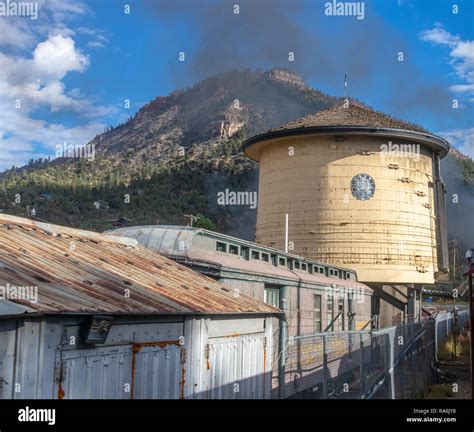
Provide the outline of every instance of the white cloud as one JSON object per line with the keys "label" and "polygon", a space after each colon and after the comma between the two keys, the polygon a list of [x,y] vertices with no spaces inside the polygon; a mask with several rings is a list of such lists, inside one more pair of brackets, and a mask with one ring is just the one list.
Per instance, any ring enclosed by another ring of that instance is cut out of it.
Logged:
{"label": "white cloud", "polygon": [[1,32],[0,43],[0,47],[7,47],[11,49],[25,50],[35,45],[38,41],[46,38],[52,34],[61,34],[64,36],[71,36],[75,33],[68,26],[67,21],[77,18],[91,12],[87,5],[79,0],[36,0],[39,15],[37,20],[24,19],[24,17],[0,17],[0,26]]}
{"label": "white cloud", "polygon": [[474,41],[467,40],[463,41],[459,35],[454,35],[445,30],[441,24],[437,23],[434,28],[424,31],[420,33],[420,39],[431,43],[435,45],[440,45],[449,48],[449,54],[450,58],[449,62],[458,78],[464,80],[465,83],[451,86],[449,89],[458,94],[474,95]]}
{"label": "white cloud", "polygon": [[437,45],[447,45],[453,48],[460,40],[458,36],[453,36],[442,27],[441,24],[436,24],[434,28],[429,30],[424,31],[420,33],[420,38],[425,41],[431,42]]}
{"label": "white cloud", "polygon": [[87,47],[92,48],[105,48],[106,45],[103,43],[99,41],[91,41],[87,42]]}
{"label": "white cloud", "polygon": [[[105,127],[100,118],[115,112],[114,108],[96,105],[77,88],[67,90],[64,78],[71,73],[86,73],[90,63],[90,57],[76,46],[75,37],[78,31],[70,27],[68,21],[90,12],[82,1],[64,0],[38,0],[40,20],[23,20],[14,18],[8,21],[0,20],[1,35],[0,40],[0,138],[0,170],[8,168],[13,164],[18,166],[49,151],[53,156],[55,147],[65,141],[73,145],[82,145],[87,143],[97,134],[103,131]],[[52,117],[44,116],[47,111],[52,112],[64,111],[76,113],[76,123],[72,125],[59,124],[47,119]],[[107,39],[98,30],[90,29],[95,41],[106,43]]]}
{"label": "white cloud", "polygon": [[62,79],[68,72],[72,71],[83,72],[89,65],[89,58],[80,51],[76,49],[74,40],[69,37],[65,37],[61,35],[51,36],[47,41],[39,43],[33,53],[33,59],[34,65],[39,73],[45,76],[58,80]]}
{"label": "white cloud", "polygon": [[87,47],[94,48],[105,48],[109,41],[102,31],[95,29],[87,27],[80,27],[76,30],[79,34],[84,35],[91,39],[87,42]]}
{"label": "white cloud", "polygon": [[2,116],[0,127],[0,171],[9,168],[13,165],[18,166],[24,163],[29,159],[41,156],[35,153],[34,143],[40,143],[42,147],[52,155],[57,145],[67,142],[72,145],[80,146],[88,142],[99,133],[103,132],[105,125],[100,122],[91,122],[70,127],[55,123],[49,123],[43,120],[33,118],[26,112],[19,109],[15,109],[2,103],[0,109]]}
{"label": "white cloud", "polygon": [[456,93],[474,92],[474,84],[470,84],[468,85],[454,85],[450,87],[451,90]]}
{"label": "white cloud", "polygon": [[405,0],[397,0],[397,6],[399,6],[399,7],[407,5],[408,6],[411,8],[413,8],[413,3],[411,1]]}
{"label": "white cloud", "polygon": [[23,57],[17,58],[0,53],[0,69],[4,72],[0,77],[0,93],[14,100],[19,101],[24,109],[32,111],[40,106],[46,106],[54,112],[64,109],[73,110],[87,117],[106,115],[111,113],[111,109],[106,107],[95,107],[87,100],[82,97],[77,97],[78,90],[66,93],[65,85],[61,80],[70,72],[84,72],[89,65],[89,58],[76,48],[73,39],[59,35],[49,37],[46,41],[38,43],[33,52],[33,58],[29,59]]}
{"label": "white cloud", "polygon": [[[75,0],[41,0],[42,5],[49,10],[54,21],[63,21],[74,18],[79,15],[83,15],[89,12],[89,8],[84,2]],[[41,4],[40,9],[41,11]]]}
{"label": "white cloud", "polygon": [[22,49],[26,48],[35,42],[35,38],[29,27],[29,20],[13,17],[0,17],[0,30],[1,28],[0,46],[10,47],[14,47]]}

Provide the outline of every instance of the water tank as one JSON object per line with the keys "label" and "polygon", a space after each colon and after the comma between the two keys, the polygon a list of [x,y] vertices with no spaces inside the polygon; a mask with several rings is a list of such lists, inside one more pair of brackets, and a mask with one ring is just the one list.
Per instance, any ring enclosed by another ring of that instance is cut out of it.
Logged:
{"label": "water tank", "polygon": [[282,249],[285,249],[285,215],[289,214],[289,251],[327,263],[342,265],[356,270],[360,281],[379,283],[405,283],[426,284],[433,283],[438,264],[439,244],[445,237],[445,228],[439,224],[443,207],[443,194],[439,190],[442,185],[438,170],[439,159],[447,154],[450,146],[445,140],[409,123],[403,122],[361,106],[351,104],[320,112],[251,138],[244,143],[244,152],[251,158],[259,162],[259,198],[257,214],[256,242]]}

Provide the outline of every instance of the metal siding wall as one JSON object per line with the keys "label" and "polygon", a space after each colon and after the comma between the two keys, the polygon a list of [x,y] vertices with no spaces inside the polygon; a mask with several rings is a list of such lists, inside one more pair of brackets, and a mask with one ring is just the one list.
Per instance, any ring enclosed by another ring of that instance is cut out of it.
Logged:
{"label": "metal siding wall", "polygon": [[240,383],[240,372],[239,368],[235,367],[235,363],[241,363],[241,358],[242,354],[241,345],[236,341],[224,341],[213,339],[209,340],[209,368],[208,372],[209,376],[209,395],[211,399],[236,399],[236,392],[234,392],[234,384]]}
{"label": "metal siding wall", "polygon": [[[132,358],[130,346],[116,347],[82,349],[61,352],[61,363],[63,380],[57,394],[58,397],[69,399],[129,399],[131,393],[126,391],[126,384],[131,385],[131,370]],[[60,397],[61,389],[64,393]]]}
{"label": "metal siding wall", "polygon": [[259,399],[264,397],[264,391],[266,367],[265,362],[265,333],[227,338],[215,338],[209,339],[209,368],[208,372],[209,396],[213,399]]}
{"label": "metal siding wall", "polygon": [[205,371],[207,367],[207,362],[205,349],[208,339],[208,331],[210,323],[210,319],[198,318],[187,318],[185,321],[185,330],[184,330],[186,354],[187,358],[184,366],[185,370],[184,395],[185,398],[203,399],[207,398],[207,384],[205,380]]}
{"label": "metal siding wall", "polygon": [[105,399],[177,399],[181,397],[181,354],[182,348],[175,345],[142,347],[134,353],[132,345],[124,345],[101,348],[83,349],[64,351],[60,354],[62,365],[58,364],[57,376],[62,375],[62,384],[57,390],[57,395],[67,399],[90,398]]}
{"label": "metal siding wall", "polygon": [[[134,343],[128,340],[119,341],[119,334],[114,335],[113,345],[81,348],[68,345],[69,336],[76,334],[74,320],[55,319],[6,320],[0,322],[0,397],[5,399],[18,398],[98,398],[119,399],[138,398],[230,398],[234,399],[270,397],[271,390],[272,340],[272,318],[235,317],[210,319],[211,318],[186,319],[184,332],[185,346],[177,346],[177,341]],[[170,323],[163,323],[159,333],[155,326],[160,323],[153,323],[154,339],[168,334]],[[140,324],[134,327],[137,333],[142,333]],[[19,384],[20,392],[14,392],[15,384]],[[214,337],[208,338],[210,330]],[[209,354],[206,358],[206,346]],[[143,329],[150,328],[143,324]]]}
{"label": "metal siding wall", "polygon": [[17,320],[9,320],[7,321],[0,321],[0,399],[11,399],[14,395],[14,376],[16,356],[15,355],[16,347],[17,325]]}
{"label": "metal siding wall", "polygon": [[14,398],[23,399],[37,397],[38,383],[42,376],[38,374],[39,358],[39,350],[41,334],[41,326],[39,322],[33,322],[25,319],[22,326],[17,329],[17,349],[21,355],[16,358],[16,363],[14,381],[15,385],[19,385],[20,391],[18,392],[15,391]]}
{"label": "metal siding wall", "polygon": [[34,318],[26,319],[12,319],[1,321],[0,330],[0,397],[11,399],[28,399],[49,398],[53,397],[54,385],[54,351],[60,340],[61,326],[54,320]]}
{"label": "metal siding wall", "polygon": [[144,347],[136,356],[134,384],[134,399],[179,399],[181,396],[180,392],[181,372],[180,356],[182,348],[175,345],[170,345],[164,348],[150,347]]}

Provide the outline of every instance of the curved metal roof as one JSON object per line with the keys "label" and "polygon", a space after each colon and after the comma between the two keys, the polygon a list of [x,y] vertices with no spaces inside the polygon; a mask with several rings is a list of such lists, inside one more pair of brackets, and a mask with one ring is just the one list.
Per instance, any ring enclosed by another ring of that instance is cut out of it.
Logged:
{"label": "curved metal roof", "polygon": [[246,155],[254,160],[259,161],[261,148],[271,139],[302,135],[358,135],[371,136],[375,135],[405,139],[423,144],[437,152],[443,158],[451,148],[447,141],[414,124],[396,119],[385,114],[351,103],[348,107],[338,106],[304,117],[250,138],[243,143],[243,149]]}
{"label": "curved metal roof", "polygon": [[[335,285],[339,287],[372,291],[369,287],[357,281],[343,279],[316,274],[311,274],[306,271],[290,270],[286,267],[276,267],[269,262],[240,259],[241,257],[226,253],[222,253],[200,247],[193,247],[192,242],[195,236],[201,233],[219,240],[245,245],[251,248],[259,248],[285,256],[307,262],[317,262],[297,255],[285,253],[277,249],[272,248],[200,228],[177,226],[151,225],[149,226],[141,226],[129,227],[106,231],[107,234],[127,237],[137,240],[139,244],[169,257],[186,259],[199,262],[212,264],[251,274],[301,281],[322,286],[331,286]],[[322,266],[355,272],[337,265],[318,263]]]}

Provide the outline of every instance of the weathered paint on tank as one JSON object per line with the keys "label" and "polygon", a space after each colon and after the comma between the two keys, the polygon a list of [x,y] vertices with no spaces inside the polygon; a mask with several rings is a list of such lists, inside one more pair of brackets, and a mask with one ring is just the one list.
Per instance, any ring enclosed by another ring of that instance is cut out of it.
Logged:
{"label": "weathered paint on tank", "polygon": [[[289,214],[289,240],[294,247],[294,253],[323,262],[349,267],[357,271],[358,279],[363,282],[408,283],[433,283],[437,265],[436,234],[436,219],[434,205],[432,150],[420,145],[420,154],[409,156],[394,155],[383,151],[382,145],[388,143],[389,138],[349,136],[310,136],[270,139],[260,150],[260,173],[256,241],[273,247],[284,248],[284,235],[285,213]],[[351,179],[358,173],[368,173],[375,181],[375,195],[367,201],[357,200],[351,193]]]}

